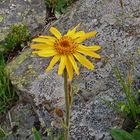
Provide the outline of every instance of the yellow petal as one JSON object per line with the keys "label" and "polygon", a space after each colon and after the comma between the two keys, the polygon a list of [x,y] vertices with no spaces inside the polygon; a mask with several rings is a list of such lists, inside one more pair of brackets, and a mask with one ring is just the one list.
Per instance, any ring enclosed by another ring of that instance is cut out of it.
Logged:
{"label": "yellow petal", "polygon": [[77,29],[80,25],[80,23],[76,25],[71,31],[72,32],[76,32]]}
{"label": "yellow petal", "polygon": [[67,34],[65,35],[70,36],[71,36],[75,33],[77,29],[80,25],[80,22],[78,25],[71,30],[68,30]]}
{"label": "yellow petal", "polygon": [[78,38],[84,35],[86,33],[83,31],[78,31],[80,32],[75,32],[77,33],[73,34],[73,36],[70,36],[74,39]]}
{"label": "yellow petal", "polygon": [[63,72],[65,68],[66,64],[66,56],[64,55],[62,55],[61,58],[58,70],[58,75],[61,75]]}
{"label": "yellow petal", "polygon": [[68,59],[69,59],[77,75],[79,75],[79,69],[75,60],[73,56],[72,55],[68,55]]}
{"label": "yellow petal", "polygon": [[40,38],[48,39],[46,40],[54,43],[58,40],[54,37],[48,36],[39,36],[39,38]]}
{"label": "yellow petal", "polygon": [[31,53],[37,55],[38,53],[38,51],[34,51]]}
{"label": "yellow petal", "polygon": [[74,53],[76,54],[73,54],[78,61],[84,66],[89,69],[92,70],[94,69],[94,65],[84,56],[79,53]]}
{"label": "yellow petal", "polygon": [[80,45],[79,44],[77,51],[83,54],[96,58],[101,58],[100,55],[94,52],[84,48]]}
{"label": "yellow petal", "polygon": [[70,80],[72,80],[73,76],[73,70],[72,65],[68,58],[67,57],[66,63],[66,67],[69,77]]}
{"label": "yellow petal", "polygon": [[31,47],[33,49],[47,49],[52,48],[46,44],[32,44]]}
{"label": "yellow petal", "polygon": [[35,38],[31,41],[36,42],[46,43],[47,41],[47,39],[41,38]]}
{"label": "yellow petal", "polygon": [[50,39],[40,38],[36,38],[32,40],[34,42],[45,43],[45,44],[53,46],[54,44],[54,42],[49,40]]}
{"label": "yellow petal", "polygon": [[38,51],[32,52],[35,53],[40,56],[45,57],[50,57],[56,55],[58,53],[54,50],[42,50]]}
{"label": "yellow petal", "polygon": [[60,55],[55,55],[50,62],[50,63],[46,70],[48,72],[52,69],[55,64],[59,61],[60,57]]}
{"label": "yellow petal", "polygon": [[98,33],[95,31],[91,32],[89,32],[84,34],[84,35],[77,39],[76,40],[77,43],[80,43],[84,41],[89,38],[93,37]]}
{"label": "yellow petal", "polygon": [[85,49],[93,51],[96,51],[101,49],[101,46],[96,45],[94,46],[88,46],[80,45]]}
{"label": "yellow petal", "polygon": [[52,27],[51,26],[50,31],[56,38],[60,39],[62,36],[60,32],[58,31],[59,30],[54,27]]}
{"label": "yellow petal", "polygon": [[39,36],[39,38],[43,38],[56,40],[56,38],[51,36]]}

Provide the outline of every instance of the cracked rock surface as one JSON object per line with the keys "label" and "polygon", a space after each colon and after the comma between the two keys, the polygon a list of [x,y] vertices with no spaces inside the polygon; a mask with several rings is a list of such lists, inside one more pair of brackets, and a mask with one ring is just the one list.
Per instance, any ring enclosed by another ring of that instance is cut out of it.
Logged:
{"label": "cracked rock surface", "polygon": [[[129,57],[130,57],[135,67],[133,74],[134,81],[138,81],[140,78],[139,74],[140,70],[140,55],[137,50],[140,46],[140,0],[124,0],[123,6],[122,8],[118,0],[79,0],[69,8],[65,14],[51,26],[56,26],[64,34],[68,29],[73,27],[80,23],[81,23],[80,29],[86,31],[96,30],[98,33],[96,37],[84,42],[86,45],[98,44],[103,47],[100,53],[102,57],[101,61],[91,59],[91,61],[95,63],[95,71],[89,71],[81,66],[79,76],[74,76],[73,84],[75,88],[76,94],[72,108],[71,127],[71,140],[111,140],[110,133],[109,134],[110,128],[119,124],[120,124],[120,120],[117,114],[102,102],[100,98],[111,100],[115,99],[119,101],[124,99],[124,95],[121,87],[113,71],[113,66],[117,65],[125,77],[127,74]],[[31,49],[26,49],[23,53],[6,66],[9,69],[11,74],[10,77],[21,99],[25,99],[28,103],[33,102],[37,107],[41,116],[45,121],[46,125],[48,121],[46,118],[49,117],[48,113],[52,108],[59,107],[64,108],[63,78],[56,74],[58,66],[57,64],[50,73],[46,74],[45,70],[50,60],[31,55]],[[136,89],[140,88],[139,82],[136,82]],[[44,34],[48,34],[48,31],[41,33]],[[50,112],[50,117],[54,117]],[[23,131],[27,128],[24,126]]]}

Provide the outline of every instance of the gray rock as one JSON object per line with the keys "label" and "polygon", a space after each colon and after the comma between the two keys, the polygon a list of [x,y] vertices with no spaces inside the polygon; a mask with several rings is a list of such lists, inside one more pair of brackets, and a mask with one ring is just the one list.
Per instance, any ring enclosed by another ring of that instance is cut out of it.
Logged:
{"label": "gray rock", "polygon": [[31,129],[34,124],[35,120],[36,122],[37,117],[33,111],[32,112],[32,108],[30,104],[20,103],[17,104],[17,105],[12,108],[6,116],[4,121],[1,121],[1,125],[4,130],[6,130],[7,133],[11,133],[11,132],[13,133],[6,138],[8,140],[16,140],[20,139],[24,140],[26,139],[33,140],[31,133]]}
{"label": "gray rock", "polygon": [[42,28],[45,24],[46,12],[46,8],[43,0],[20,0],[22,1],[16,0],[1,0],[0,3],[0,18],[1,16],[0,25],[0,41],[4,39],[8,33],[9,31],[10,25],[14,24],[15,23],[22,23],[26,25],[31,33],[37,28],[39,27]]}
{"label": "gray rock", "polygon": [[[73,84],[76,89],[77,94],[74,99],[74,102],[72,107],[71,128],[71,132],[70,130],[72,140],[111,140],[109,132],[111,127],[118,125],[120,125],[121,120],[117,114],[101,101],[101,98],[109,100],[115,99],[119,101],[124,99],[124,95],[121,87],[115,75],[113,70],[113,66],[117,65],[125,77],[127,75],[129,56],[135,65],[135,69],[133,73],[134,78],[139,76],[140,62],[140,56],[138,53],[138,49],[140,45],[139,30],[137,30],[139,25],[139,19],[135,23],[135,18],[139,18],[139,13],[140,1],[138,0],[133,1],[123,0],[124,4],[123,9],[120,5],[119,1],[113,0],[112,1],[108,0],[79,0],[71,7],[69,9],[66,14],[65,14],[52,25],[58,27],[64,34],[68,29],[73,27],[79,23],[81,23],[80,29],[86,31],[90,31],[94,30],[98,31],[97,36],[85,42],[85,44],[89,45],[94,44],[98,44],[102,46],[101,54],[102,60],[100,61],[92,60],[95,64],[96,67],[94,71],[90,71],[80,66],[80,76],[74,76]],[[36,106],[40,109],[40,114],[45,114],[41,116],[44,120],[49,116],[45,116],[50,110],[56,107],[60,107],[64,108],[63,83],[63,78],[57,75],[56,73],[58,65],[48,74],[45,73],[45,69],[49,63],[50,59],[41,58],[30,54],[32,50],[28,49],[6,66],[11,73],[10,77],[13,84],[19,93],[19,96],[23,99],[30,102],[34,102]],[[41,34],[48,34],[48,31],[47,31]],[[54,119],[56,118],[51,114]],[[134,15],[136,17],[133,19]],[[136,86],[137,88],[140,86]]]}

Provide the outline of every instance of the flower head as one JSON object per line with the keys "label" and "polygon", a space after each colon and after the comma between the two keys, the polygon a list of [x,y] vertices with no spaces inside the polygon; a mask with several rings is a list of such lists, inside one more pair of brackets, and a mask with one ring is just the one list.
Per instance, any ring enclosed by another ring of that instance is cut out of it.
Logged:
{"label": "flower head", "polygon": [[50,32],[54,35],[52,36],[39,36],[39,37],[32,40],[33,42],[37,42],[36,44],[32,44],[31,47],[31,48],[36,50],[32,53],[39,55],[37,56],[46,57],[53,57],[49,65],[46,70],[48,73],[59,60],[60,62],[58,70],[58,74],[61,75],[63,72],[66,67],[69,77],[69,79],[72,80],[73,76],[73,69],[78,76],[79,74],[79,68],[78,68],[76,60],[80,62],[82,65],[91,70],[95,69],[94,68],[94,65],[84,56],[90,56],[94,58],[100,58],[100,55],[95,52],[100,49],[100,46],[96,45],[97,46],[87,46],[80,44],[87,39],[92,37],[96,35],[96,31],[94,31],[86,33],[83,31],[76,31],[80,24],[79,23],[76,27],[71,30],[67,30],[69,31],[63,36],[62,35],[56,28],[52,27],[50,28]]}

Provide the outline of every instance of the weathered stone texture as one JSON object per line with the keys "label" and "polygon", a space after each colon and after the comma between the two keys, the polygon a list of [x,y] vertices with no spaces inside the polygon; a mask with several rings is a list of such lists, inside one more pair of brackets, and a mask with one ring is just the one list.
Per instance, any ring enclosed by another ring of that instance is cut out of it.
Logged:
{"label": "weathered stone texture", "polygon": [[1,0],[0,3],[0,41],[3,40],[9,31],[10,26],[13,24],[18,23],[22,23],[26,25],[31,33],[37,28],[42,27],[44,25],[45,25],[46,12],[46,8],[43,0]]}
{"label": "weathered stone texture", "polygon": [[34,124],[34,123],[37,118],[37,117],[34,113],[30,104],[18,103],[18,105],[17,105],[11,109],[7,115],[4,121],[1,122],[1,124],[4,130],[6,130],[7,133],[11,132],[13,133],[14,131],[14,135],[10,135],[5,139],[10,140],[15,140],[19,139],[26,140],[24,139],[33,140],[33,136],[31,134],[31,129]]}
{"label": "weathered stone texture", "polygon": [[[122,73],[126,76],[128,68],[128,61],[130,57],[134,64],[135,68],[133,74],[134,81],[139,77],[140,67],[140,56],[138,53],[138,49],[140,46],[140,29],[139,31],[140,23],[140,0],[134,0],[133,1],[127,0],[123,0],[123,6],[122,8],[118,0],[79,0],[71,7],[65,15],[53,24],[53,25],[57,27],[64,33],[70,28],[71,28],[81,22],[81,29],[85,31],[89,31],[96,30],[98,33],[96,37],[89,40],[84,43],[88,45],[94,44],[98,44],[102,46],[101,54],[102,56],[102,60],[98,61],[91,59],[91,61],[95,62],[95,71],[90,71],[80,66],[80,76],[74,76],[73,84],[77,87],[78,95],[74,99],[72,110],[71,127],[71,140],[93,140],[95,137],[95,140],[111,140],[109,133],[111,127],[118,125],[119,120],[117,114],[106,106],[100,99],[101,98],[109,100],[115,99],[119,100],[123,100],[124,98],[123,92],[113,71],[113,67],[117,64]],[[27,56],[23,59],[21,64],[15,64],[19,62],[19,56],[8,65],[8,68],[12,70],[11,74],[11,78],[12,82],[17,89],[20,93],[21,98],[26,97],[30,95],[34,101],[36,105],[41,104],[47,107],[46,111],[50,106],[47,104],[43,104],[43,101],[51,102],[51,107],[63,106],[63,81],[62,77],[57,76],[56,71],[57,66],[48,74],[45,73],[45,69],[51,59],[47,59],[33,56],[34,55],[27,54]],[[44,34],[49,33],[47,31],[43,33]],[[28,52],[31,50],[27,49],[26,51]],[[139,85],[136,86],[139,88]]]}

